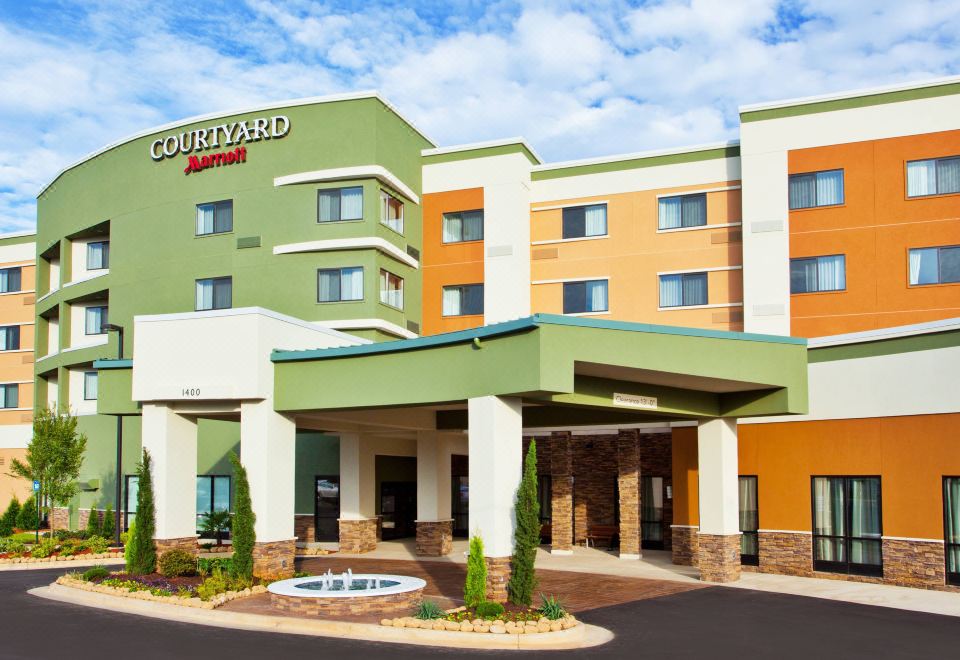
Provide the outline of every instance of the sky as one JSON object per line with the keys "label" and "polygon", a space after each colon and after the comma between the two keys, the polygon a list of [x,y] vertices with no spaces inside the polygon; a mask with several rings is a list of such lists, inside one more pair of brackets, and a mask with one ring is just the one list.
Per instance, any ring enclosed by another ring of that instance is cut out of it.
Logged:
{"label": "sky", "polygon": [[141,130],[189,116],[293,98],[377,89],[440,146],[523,135],[548,162],[733,139],[737,137],[739,105],[960,74],[960,0],[663,0],[644,2],[621,0],[519,0],[412,2],[380,0],[325,2],[258,0],[195,2],[155,0],[0,0],[0,232],[21,231],[35,228],[35,195],[64,167],[104,145]]}

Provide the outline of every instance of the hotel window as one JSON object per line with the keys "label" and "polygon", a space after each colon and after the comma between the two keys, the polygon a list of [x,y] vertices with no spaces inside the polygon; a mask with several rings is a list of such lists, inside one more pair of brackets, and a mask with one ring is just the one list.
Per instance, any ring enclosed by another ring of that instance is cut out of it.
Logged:
{"label": "hotel window", "polygon": [[944,493],[946,573],[948,584],[960,586],[960,477],[946,477],[943,479]]}
{"label": "hotel window", "polygon": [[380,192],[381,208],[381,223],[401,234],[403,233],[403,204],[400,200],[386,192],[381,190]]}
{"label": "hotel window", "polygon": [[349,267],[334,269],[318,269],[318,302],[333,302],[358,301],[363,299],[363,267]]}
{"label": "hotel window", "polygon": [[89,371],[83,373],[83,396],[84,400],[97,400],[98,396],[98,371]]}
{"label": "hotel window", "polygon": [[663,477],[657,477],[641,476],[641,531],[642,547],[650,549],[663,549]]}
{"label": "hotel window", "polygon": [[129,530],[130,525],[134,522],[136,515],[138,494],[139,478],[137,475],[125,475],[124,522],[124,531]]}
{"label": "hotel window", "polygon": [[608,312],[608,280],[592,280],[591,281],[567,282],[563,284],[563,314],[569,314],[600,312]]}
{"label": "hotel window", "polygon": [[200,529],[203,515],[214,511],[229,511],[231,503],[231,476],[202,475],[197,477],[196,496],[197,529]]}
{"label": "hotel window", "polygon": [[233,200],[225,200],[216,202],[197,205],[196,236],[233,232]]}
{"label": "hotel window", "polygon": [[442,243],[453,243],[483,240],[483,210],[475,210],[444,214],[442,222]]}
{"label": "hotel window", "polygon": [[380,302],[398,309],[403,309],[403,279],[385,270],[380,269]]}
{"label": "hotel window", "polygon": [[196,280],[196,311],[223,309],[232,308],[232,277],[222,277]]}
{"label": "hotel window", "polygon": [[0,350],[6,351],[9,350],[16,350],[20,349],[20,326],[8,326],[0,327]]}
{"label": "hotel window", "polygon": [[562,239],[580,238],[607,235],[607,208],[606,204],[571,207],[562,209]]}
{"label": "hotel window", "polygon": [[846,289],[845,274],[845,255],[832,255],[818,257],[791,259],[790,264],[791,294],[837,291],[842,291]]}
{"label": "hotel window", "polygon": [[960,246],[947,246],[943,247],[917,248],[909,250],[909,279],[910,285],[919,285],[953,283],[960,282]]}
{"label": "hotel window", "polygon": [[483,284],[473,284],[469,285],[463,285],[442,287],[442,316],[455,316],[478,315],[483,314],[483,303],[484,289]]}
{"label": "hotel window", "polygon": [[708,293],[707,272],[660,275],[660,308],[696,306],[708,304]]}
{"label": "hotel window", "polygon": [[907,197],[918,197],[956,193],[960,192],[960,156],[907,162]]}
{"label": "hotel window", "polygon": [[0,396],[2,396],[2,408],[7,409],[14,409],[19,407],[19,384],[4,384],[0,386]]}
{"label": "hotel window", "polygon": [[350,187],[346,188],[318,190],[318,214],[317,219],[318,223],[361,220],[363,216],[363,187]]}
{"label": "hotel window", "polygon": [[757,476],[739,476],[739,528],[741,532],[741,564],[759,566],[758,513],[758,499]]}
{"label": "hotel window", "polygon": [[659,198],[658,203],[659,207],[658,222],[659,229],[671,229],[702,226],[707,225],[706,193]]}
{"label": "hotel window", "polygon": [[844,173],[842,169],[811,173],[791,175],[789,179],[789,210],[839,205],[844,203]]}
{"label": "hotel window", "polygon": [[106,334],[106,330],[103,326],[108,323],[108,306],[92,306],[85,308],[85,335],[93,335]]}
{"label": "hotel window", "polygon": [[87,270],[109,269],[109,241],[99,241],[93,242],[87,244]]}
{"label": "hotel window", "polygon": [[813,561],[815,570],[864,575],[882,576],[881,486],[879,477],[813,477],[812,481],[813,517]]}
{"label": "hotel window", "polygon": [[21,290],[21,267],[8,268],[0,269],[0,293],[17,292]]}

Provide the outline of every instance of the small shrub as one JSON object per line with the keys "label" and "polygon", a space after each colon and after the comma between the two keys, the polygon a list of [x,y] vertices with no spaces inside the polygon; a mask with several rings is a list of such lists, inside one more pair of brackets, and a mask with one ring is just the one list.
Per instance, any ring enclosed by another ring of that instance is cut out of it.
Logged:
{"label": "small shrub", "polygon": [[108,540],[99,536],[93,536],[85,541],[81,542],[81,547],[89,550],[95,554],[100,554],[106,552],[110,545]]}
{"label": "small shrub", "polygon": [[99,513],[95,508],[90,508],[86,529],[88,536],[99,536],[101,533],[101,526],[99,517]]}
{"label": "small shrub", "polygon": [[59,555],[64,556],[72,556],[76,554],[80,549],[80,543],[74,540],[70,540],[65,542],[60,545],[59,551]]}
{"label": "small shrub", "polygon": [[438,619],[443,617],[447,614],[438,604],[432,601],[424,600],[418,604],[415,612],[414,617],[423,620],[429,620]]}
{"label": "small shrub", "polygon": [[229,586],[229,581],[223,572],[217,567],[211,575],[204,580],[202,584],[197,587],[197,595],[204,601],[208,601],[217,595],[227,591]]}
{"label": "small shrub", "polygon": [[16,527],[22,530],[34,530],[38,528],[39,522],[37,511],[37,503],[33,496],[30,496],[20,509],[17,518]]}
{"label": "small shrub", "polygon": [[85,530],[69,530],[62,529],[58,530],[53,530],[52,537],[59,541],[64,541],[73,539],[78,540],[85,540],[91,535]]}
{"label": "small shrub", "polygon": [[470,540],[469,553],[467,564],[467,572],[464,589],[464,599],[467,607],[474,607],[486,600],[487,569],[484,557],[482,538],[475,534]]}
{"label": "small shrub", "polygon": [[100,536],[108,540],[114,539],[116,529],[115,520],[115,513],[111,505],[107,505],[104,514],[100,532]]}
{"label": "small shrub", "polygon": [[541,594],[542,605],[538,608],[539,613],[548,619],[553,620],[563,619],[567,614],[567,612],[561,603],[552,595],[548,597]]}
{"label": "small shrub", "polygon": [[229,574],[233,571],[231,566],[232,562],[231,558],[200,558],[198,561],[198,571],[201,576],[209,576],[216,570],[221,570],[224,574]]}
{"label": "small shrub", "polygon": [[126,538],[121,537],[125,545],[124,550],[124,556],[126,566],[128,573],[136,553],[136,549],[137,537],[135,529],[136,527],[136,522],[134,521],[130,523],[128,531],[125,534]]}
{"label": "small shrub", "polygon": [[503,605],[497,602],[489,601],[484,601],[475,606],[475,610],[477,617],[484,619],[496,619],[503,615],[505,611],[505,609]]}
{"label": "small shrub", "polygon": [[19,501],[15,496],[10,502],[6,510],[0,519],[0,537],[11,535],[16,525],[21,506]]}
{"label": "small shrub", "polygon": [[45,538],[38,544],[34,546],[30,553],[31,557],[38,558],[48,558],[56,551],[58,544],[56,540],[51,538]]}
{"label": "small shrub", "polygon": [[0,538],[0,553],[7,553],[15,555],[19,555],[25,552],[26,547],[23,542],[10,538],[5,538],[7,539]]}
{"label": "small shrub", "polygon": [[81,579],[85,581],[89,581],[107,578],[110,574],[109,570],[104,567],[99,565],[90,568],[82,574]]}
{"label": "small shrub", "polygon": [[194,555],[187,551],[180,549],[172,549],[162,554],[159,559],[158,564],[158,572],[165,577],[177,577],[195,575],[197,571],[197,561]]}

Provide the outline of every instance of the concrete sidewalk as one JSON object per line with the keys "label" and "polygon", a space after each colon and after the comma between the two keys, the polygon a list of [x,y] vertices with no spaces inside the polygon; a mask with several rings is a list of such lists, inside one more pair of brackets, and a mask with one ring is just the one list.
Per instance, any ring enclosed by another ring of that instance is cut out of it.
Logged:
{"label": "concrete sidewalk", "polygon": [[[927,590],[895,586],[818,578],[797,577],[762,573],[744,572],[740,581],[715,586],[778,593],[960,617],[960,593]],[[538,550],[536,567],[541,569],[605,575],[699,583],[699,571],[694,567],[673,565],[670,552],[644,550],[641,560],[621,560],[613,552],[577,546],[571,555],[552,555],[542,548]],[[415,552],[415,542],[411,540],[380,542],[374,552],[354,556],[370,559],[465,563],[468,544],[466,540],[454,540],[452,553],[444,557],[418,557]],[[338,553],[331,556],[342,560],[351,556]]]}

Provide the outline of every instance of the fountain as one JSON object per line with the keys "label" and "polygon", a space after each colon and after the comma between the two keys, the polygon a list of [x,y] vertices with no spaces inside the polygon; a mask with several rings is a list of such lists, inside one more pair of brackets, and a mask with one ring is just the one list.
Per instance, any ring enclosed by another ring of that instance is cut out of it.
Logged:
{"label": "fountain", "polygon": [[337,575],[328,569],[323,575],[288,579],[272,583],[268,587],[272,603],[278,608],[291,613],[336,616],[392,611],[412,608],[420,601],[426,584],[422,579],[406,576],[383,574],[354,574],[350,568]]}

